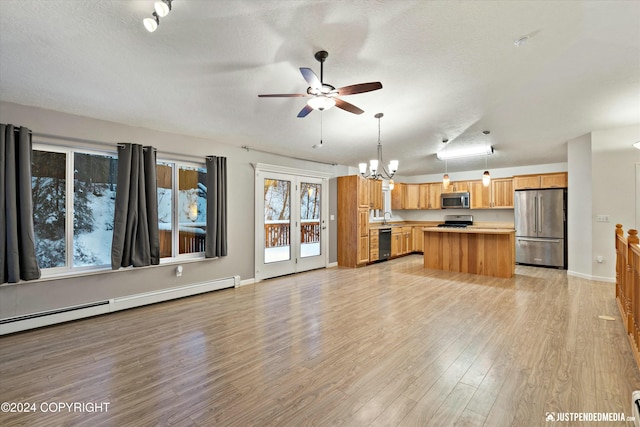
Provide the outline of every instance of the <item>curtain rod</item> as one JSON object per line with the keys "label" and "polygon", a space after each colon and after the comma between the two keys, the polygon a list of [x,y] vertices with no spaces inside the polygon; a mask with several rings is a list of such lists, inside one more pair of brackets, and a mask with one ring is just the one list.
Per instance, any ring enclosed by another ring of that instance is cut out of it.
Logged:
{"label": "curtain rod", "polygon": [[[94,147],[85,147],[79,146],[74,148],[87,149],[97,149],[95,146],[112,148],[115,152],[118,146],[122,146],[123,143],[116,143],[92,140],[58,135],[42,133],[32,132],[32,137],[37,137],[78,142],[78,143],[94,145]],[[212,156],[198,156],[189,154],[165,151],[157,151],[160,156],[175,156],[194,160],[195,159],[202,161],[203,158],[209,158]],[[69,147],[67,145],[59,144],[51,144],[65,147]]]}
{"label": "curtain rod", "polygon": [[275,155],[296,160],[307,161],[309,162],[323,164],[332,166],[336,166],[337,164],[338,163],[331,162],[327,162],[309,159],[282,154],[271,152],[259,149],[252,148],[247,146],[241,146],[241,148],[246,150],[248,153],[250,150],[267,154]]}

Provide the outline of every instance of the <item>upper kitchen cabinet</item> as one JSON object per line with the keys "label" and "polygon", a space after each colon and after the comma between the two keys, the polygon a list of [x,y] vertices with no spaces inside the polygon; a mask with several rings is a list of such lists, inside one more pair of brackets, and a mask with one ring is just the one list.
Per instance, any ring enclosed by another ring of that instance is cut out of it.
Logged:
{"label": "upper kitchen cabinet", "polygon": [[420,209],[420,184],[405,184],[404,193],[404,198],[403,209]]}
{"label": "upper kitchen cabinet", "polygon": [[356,175],[353,176],[357,179],[357,194],[358,206],[362,208],[369,208],[369,180]]}
{"label": "upper kitchen cabinet", "polygon": [[470,203],[471,210],[472,209],[513,208],[513,180],[510,178],[502,178],[498,179],[492,179],[490,186],[485,187],[481,180],[475,181],[469,181]]}
{"label": "upper kitchen cabinet", "polygon": [[369,208],[376,210],[383,210],[383,197],[382,184],[383,184],[382,180],[368,180],[369,198]]}
{"label": "upper kitchen cabinet", "polygon": [[514,190],[529,189],[554,188],[566,188],[568,185],[568,177],[566,172],[562,172],[560,173],[555,173],[531,175],[515,176],[513,179],[513,184]]}
{"label": "upper kitchen cabinet", "polygon": [[470,181],[458,181],[454,182],[451,182],[447,188],[445,190],[445,188],[441,186],[443,194],[444,193],[467,192],[471,191],[470,190]]}
{"label": "upper kitchen cabinet", "polygon": [[422,183],[418,184],[419,188],[418,193],[418,205],[417,209],[425,210],[428,209],[440,209],[441,207],[440,197],[442,190],[442,185],[439,183]]}
{"label": "upper kitchen cabinet", "polygon": [[394,184],[394,188],[391,191],[391,205],[392,210],[404,209],[404,202],[405,184],[397,182]]}

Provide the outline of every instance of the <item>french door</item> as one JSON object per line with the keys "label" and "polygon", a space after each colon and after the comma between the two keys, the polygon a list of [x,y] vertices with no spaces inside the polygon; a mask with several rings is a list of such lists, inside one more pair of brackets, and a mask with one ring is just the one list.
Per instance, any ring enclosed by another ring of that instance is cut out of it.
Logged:
{"label": "french door", "polygon": [[276,170],[256,168],[256,246],[255,279],[259,280],[324,267],[328,264],[327,249],[327,230],[326,215],[328,211],[326,190],[327,179],[323,178],[280,172]]}

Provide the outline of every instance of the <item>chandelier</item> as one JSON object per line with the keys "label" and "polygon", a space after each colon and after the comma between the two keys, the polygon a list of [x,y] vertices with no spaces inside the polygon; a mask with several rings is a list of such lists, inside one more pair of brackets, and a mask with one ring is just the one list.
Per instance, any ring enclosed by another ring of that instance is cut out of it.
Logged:
{"label": "chandelier", "polygon": [[393,186],[393,182],[392,178],[398,169],[399,164],[398,160],[391,160],[388,165],[388,168],[385,168],[382,156],[382,146],[380,136],[380,120],[383,116],[383,113],[377,113],[374,117],[378,119],[378,132],[377,155],[377,159],[370,160],[369,165],[369,171],[367,174],[367,163],[359,163],[359,171],[361,176],[365,178],[376,179],[387,179],[391,189]]}

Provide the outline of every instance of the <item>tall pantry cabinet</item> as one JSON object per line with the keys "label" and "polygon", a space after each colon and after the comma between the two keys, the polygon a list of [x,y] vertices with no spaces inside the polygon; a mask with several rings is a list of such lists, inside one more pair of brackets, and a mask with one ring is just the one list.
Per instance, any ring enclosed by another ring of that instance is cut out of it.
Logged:
{"label": "tall pantry cabinet", "polygon": [[369,260],[369,184],[367,180],[357,175],[337,177],[338,227],[338,266],[353,267],[366,265]]}

